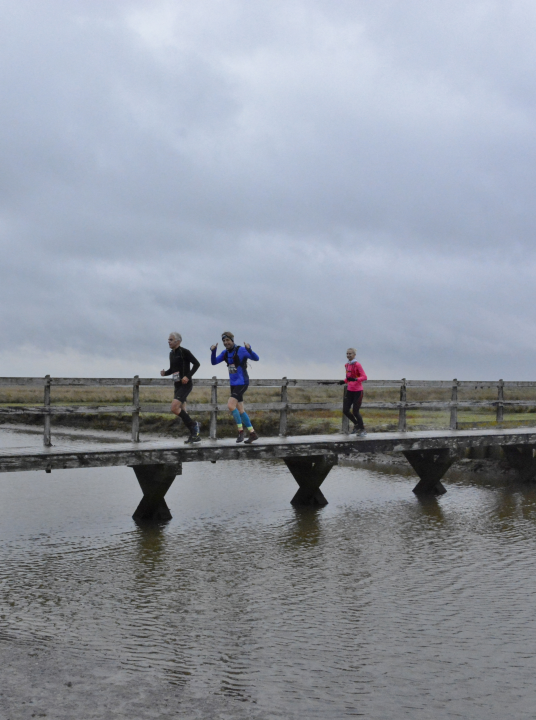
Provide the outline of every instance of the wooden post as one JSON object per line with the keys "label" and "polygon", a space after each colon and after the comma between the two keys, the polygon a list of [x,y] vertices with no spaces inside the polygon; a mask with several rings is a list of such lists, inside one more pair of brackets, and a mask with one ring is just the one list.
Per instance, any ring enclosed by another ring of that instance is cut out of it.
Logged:
{"label": "wooden post", "polygon": [[182,474],[182,462],[172,465],[168,464],[140,465],[132,466],[144,495],[132,518],[139,521],[160,522],[167,521],[172,518],[170,511],[165,501],[164,497],[176,476]]}
{"label": "wooden post", "polygon": [[211,397],[211,404],[215,407],[211,410],[210,417],[210,424],[209,437],[214,440],[217,439],[217,380],[216,376],[212,376]]}
{"label": "wooden post", "polygon": [[412,491],[418,495],[440,495],[448,492],[440,481],[443,476],[450,467],[456,458],[455,454],[449,449],[443,448],[444,449],[428,450],[404,451],[404,455],[419,477],[420,481]]}
{"label": "wooden post", "polygon": [[[458,422],[457,414],[458,410],[457,405],[452,407],[451,406],[450,417],[450,430],[457,430],[457,420]],[[452,385],[451,400],[453,403],[457,403],[458,397],[458,382],[455,378]]]}
{"label": "wooden post", "polygon": [[51,440],[51,416],[50,412],[51,398],[51,382],[50,375],[45,376],[44,395],[44,405],[45,409],[44,418],[44,435],[43,440],[44,446],[49,447],[52,445]]}
{"label": "wooden post", "polygon": [[529,482],[534,480],[536,476],[536,463],[535,450],[534,446],[528,445],[503,445],[502,449],[507,460],[510,466],[517,471],[519,479],[523,482]]}
{"label": "wooden post", "polygon": [[295,457],[283,458],[286,464],[299,486],[299,489],[291,501],[294,506],[306,506],[321,507],[327,505],[328,502],[320,489],[320,486],[334,465],[338,464],[338,455],[326,455],[322,456],[313,456]]}
{"label": "wooden post", "polygon": [[501,378],[498,383],[498,401],[496,415],[496,420],[497,424],[503,423],[504,413],[504,407],[503,403],[504,399],[504,382]]}
{"label": "wooden post", "polygon": [[139,410],[140,404],[140,382],[139,377],[137,374],[133,379],[133,403],[134,409],[132,413],[132,442],[139,442],[139,428],[140,414]]}
{"label": "wooden post", "polygon": [[[343,412],[342,419],[342,433],[348,435],[350,432],[350,423],[349,418],[346,417]],[[347,396],[347,388],[348,388],[347,384],[345,384],[343,394],[343,403]]]}
{"label": "wooden post", "polygon": [[400,393],[400,403],[404,403],[404,405],[400,405],[399,409],[398,432],[407,432],[407,426],[406,409],[405,405],[407,398],[407,389],[406,380],[404,377],[401,382]]}
{"label": "wooden post", "polygon": [[285,437],[287,434],[287,421],[288,399],[288,381],[286,377],[281,378],[283,381],[281,387],[281,401],[284,405],[280,412],[279,432],[279,436]]}

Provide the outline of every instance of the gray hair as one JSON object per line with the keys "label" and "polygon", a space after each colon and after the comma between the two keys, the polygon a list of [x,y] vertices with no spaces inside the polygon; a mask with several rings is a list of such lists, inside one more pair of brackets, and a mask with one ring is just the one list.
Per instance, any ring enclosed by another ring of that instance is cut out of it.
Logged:
{"label": "gray hair", "polygon": [[171,332],[170,335],[170,337],[172,337],[176,340],[180,342],[182,342],[182,337],[180,333],[176,332]]}
{"label": "gray hair", "polygon": [[355,348],[348,348],[346,352],[351,352],[355,354],[356,356],[357,352]]}

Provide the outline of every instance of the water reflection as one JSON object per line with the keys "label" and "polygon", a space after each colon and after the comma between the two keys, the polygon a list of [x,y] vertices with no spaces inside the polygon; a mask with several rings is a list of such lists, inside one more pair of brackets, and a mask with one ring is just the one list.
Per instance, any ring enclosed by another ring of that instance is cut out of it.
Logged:
{"label": "water reflection", "polygon": [[437,497],[433,495],[425,496],[427,495],[414,495],[422,516],[437,522],[442,522],[444,519],[444,515],[441,504]]}
{"label": "water reflection", "polygon": [[[230,462],[217,469],[188,467],[169,493],[174,520],[163,526],[136,526],[128,516],[140,493],[131,471],[111,469],[102,475],[62,473],[39,477],[42,493],[31,476],[0,484],[0,512],[3,541],[0,545],[0,645],[5,662],[13,660],[9,651],[34,642],[57,653],[66,667],[75,657],[81,665],[114,660],[144,693],[152,686],[164,697],[171,686],[181,691],[183,717],[208,717],[317,718],[371,717],[446,720],[456,716],[485,720],[532,716],[536,624],[532,599],[536,589],[533,567],[536,548],[536,488],[500,486],[481,476],[447,479],[447,496],[419,499],[412,494],[413,478],[346,467],[334,468],[325,484],[329,505],[323,508],[293,508],[289,503],[289,474],[283,466],[262,466],[255,474],[250,466]],[[195,715],[187,698],[213,698],[213,710]],[[153,708],[140,706],[134,715],[142,720],[157,715]],[[104,491],[109,512],[115,525],[105,525],[101,509]],[[42,686],[51,683],[46,663],[40,666]],[[21,512],[17,529],[7,533],[16,514]],[[61,505],[72,491],[73,505]]]}
{"label": "water reflection", "polygon": [[293,520],[287,525],[287,532],[283,542],[288,547],[314,546],[318,544],[321,538],[322,532],[321,519],[324,508],[305,507],[301,508],[292,506]]}
{"label": "water reflection", "polygon": [[494,492],[494,497],[495,501],[493,514],[496,520],[504,521],[523,520],[534,525],[536,522],[536,491],[534,487],[526,486],[520,484],[498,489]]}
{"label": "water reflection", "polygon": [[135,520],[137,527],[135,532],[138,562],[144,565],[154,567],[155,564],[163,560],[166,547],[166,539],[165,530],[167,523],[160,523],[156,524]]}

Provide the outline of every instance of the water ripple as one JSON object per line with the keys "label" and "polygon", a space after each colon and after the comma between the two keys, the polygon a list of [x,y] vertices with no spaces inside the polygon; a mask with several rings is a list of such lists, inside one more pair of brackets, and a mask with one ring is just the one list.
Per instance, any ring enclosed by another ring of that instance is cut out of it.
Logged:
{"label": "water ripple", "polygon": [[[170,506],[179,507],[179,498],[204,497],[165,528],[141,529],[126,521],[123,527],[100,529],[86,516],[87,530],[19,528],[0,545],[0,645],[30,643],[67,650],[75,657],[118,660],[127,674],[188,688],[198,696],[222,697],[249,704],[267,717],[466,718],[531,718],[536,630],[532,599],[536,584],[533,568],[536,546],[536,497],[531,489],[488,488],[470,480],[456,482],[444,498],[423,503],[411,497],[411,482],[404,477],[336,467],[325,486],[330,505],[322,511],[296,511],[287,504],[293,488],[283,465],[229,463],[219,468],[191,468],[191,486],[186,473]],[[89,480],[79,507],[80,517],[96,508]],[[58,487],[73,481],[73,474],[66,472]],[[124,499],[111,509],[125,515]],[[32,497],[24,498],[31,510]]]}

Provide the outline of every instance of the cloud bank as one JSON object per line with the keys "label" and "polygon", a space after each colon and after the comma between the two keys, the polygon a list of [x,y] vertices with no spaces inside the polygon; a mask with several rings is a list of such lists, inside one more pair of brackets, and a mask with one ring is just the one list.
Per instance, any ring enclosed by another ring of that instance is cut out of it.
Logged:
{"label": "cloud bank", "polygon": [[252,344],[261,357],[253,376],[338,376],[350,345],[372,378],[532,379],[536,343],[533,281],[535,264],[533,190],[536,171],[534,5],[520,0],[440,3],[428,0],[358,2],[312,0],[139,2],[120,0],[40,3],[1,4],[0,81],[4,90],[0,131],[1,375],[155,375],[165,363],[168,331],[177,329],[202,363],[201,376],[212,376],[208,349],[226,328]]}

